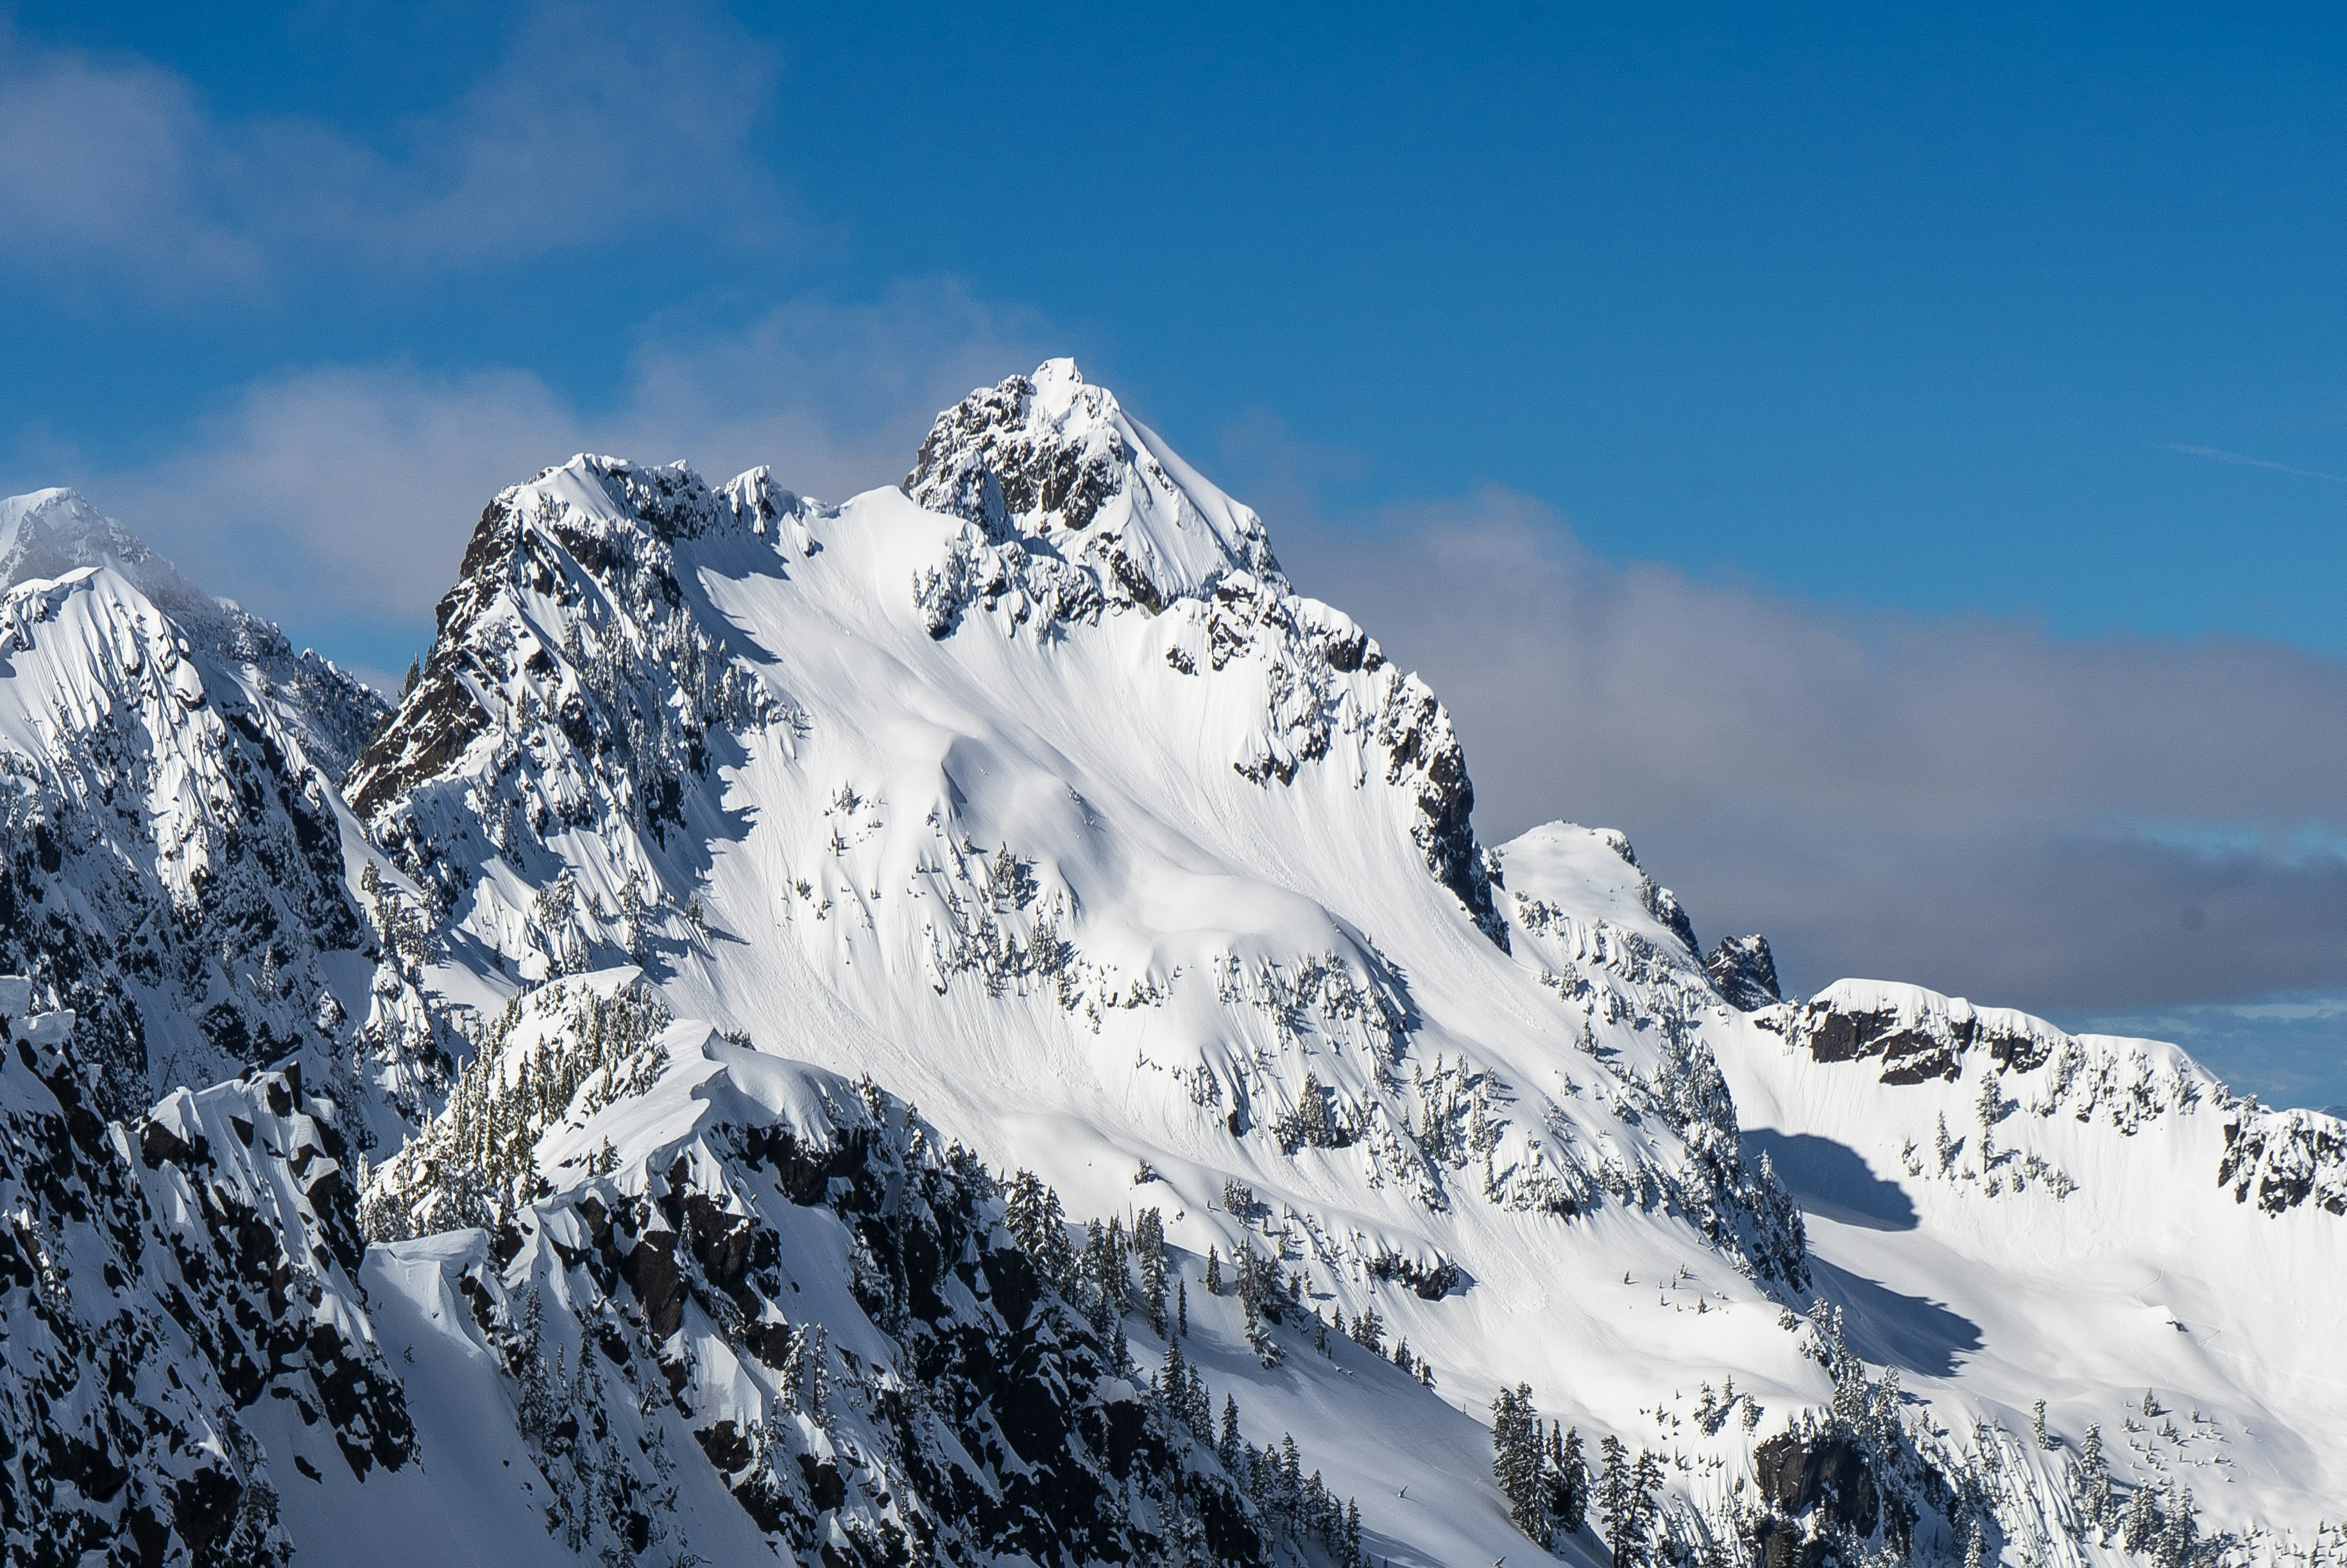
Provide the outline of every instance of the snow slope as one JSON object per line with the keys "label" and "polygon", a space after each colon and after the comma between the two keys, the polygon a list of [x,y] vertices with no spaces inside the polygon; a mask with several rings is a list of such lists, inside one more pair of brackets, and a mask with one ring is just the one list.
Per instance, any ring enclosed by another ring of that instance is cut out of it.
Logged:
{"label": "snow slope", "polygon": [[[1811,1209],[1809,1235],[1821,1285],[1863,1301],[1850,1332],[1861,1354],[1903,1367],[1913,1390],[2021,1430],[2042,1398],[2050,1429],[2074,1438],[2099,1423],[2119,1474],[2159,1487],[2173,1476],[2190,1487],[2209,1526],[2237,1531],[2291,1522],[2305,1532],[2347,1488],[2347,1386],[2334,1353],[2347,1245],[2337,1187],[2337,1123],[2305,1112],[2265,1113],[2237,1099],[2170,1044],[2065,1034],[2043,1020],[1907,987],[1842,981],[1806,1004],[1758,1015],[1764,1039],[1727,1060],[1739,1107]],[[2334,1149],[2327,1184],[2308,1160],[2303,1198],[2283,1146],[2312,1131]],[[2264,1165],[2240,1157],[2249,1143],[2270,1144]],[[2146,1416],[2147,1390],[2173,1418]]]}

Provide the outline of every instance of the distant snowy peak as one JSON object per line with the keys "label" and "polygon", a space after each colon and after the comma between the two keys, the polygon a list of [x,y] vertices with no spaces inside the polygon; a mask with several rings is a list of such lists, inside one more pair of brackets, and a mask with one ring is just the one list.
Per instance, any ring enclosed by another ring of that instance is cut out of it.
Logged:
{"label": "distant snowy peak", "polygon": [[250,676],[256,698],[296,734],[310,760],[331,774],[340,774],[388,711],[387,703],[363,683],[312,651],[296,652],[280,629],[230,600],[212,597],[183,576],[170,561],[72,489],[56,487],[0,500],[0,588],[61,579],[83,569],[110,569],[160,611],[194,651]]}
{"label": "distant snowy peak", "polygon": [[71,488],[53,487],[0,500],[0,581],[10,587],[32,579],[62,577],[77,568],[113,565],[135,580],[178,579],[178,573],[157,553]]}
{"label": "distant snowy peak", "polygon": [[1102,590],[1112,602],[1136,603],[1153,611],[1176,600],[1200,597],[1230,574],[1244,572],[1280,592],[1286,589],[1260,518],[1188,466],[1154,432],[1125,414],[1111,392],[1085,382],[1072,359],[1061,358],[970,395],[938,416],[903,488],[925,508],[968,518],[995,544],[1013,540],[1099,570]]}

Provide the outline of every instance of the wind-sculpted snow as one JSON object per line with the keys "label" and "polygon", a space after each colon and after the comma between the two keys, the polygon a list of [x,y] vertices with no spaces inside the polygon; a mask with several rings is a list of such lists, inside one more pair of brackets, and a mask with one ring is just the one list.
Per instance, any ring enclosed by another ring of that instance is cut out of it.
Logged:
{"label": "wind-sculpted snow", "polygon": [[30,981],[0,978],[8,1045],[0,1064],[0,1555],[12,1563],[126,1563],[238,1565],[288,1562],[291,1549],[277,1497],[331,1469],[352,1482],[409,1465],[415,1452],[402,1391],[374,1348],[355,1281],[362,1248],[331,1106],[307,1095],[298,1072],[270,1072],[171,1096],[136,1123],[101,1122],[69,1013],[26,1013]]}
{"label": "wind-sculpted snow", "polygon": [[167,565],[67,491],[6,502],[5,564],[15,570],[94,555],[59,578],[18,580],[0,600],[0,962],[27,973],[82,1016],[95,1088],[108,1114],[130,1114],[171,1084],[201,1084],[305,1046],[332,1060],[331,956],[366,940],[344,876],[355,833],[326,769],[374,700],[315,659],[291,660],[273,629],[197,595]]}

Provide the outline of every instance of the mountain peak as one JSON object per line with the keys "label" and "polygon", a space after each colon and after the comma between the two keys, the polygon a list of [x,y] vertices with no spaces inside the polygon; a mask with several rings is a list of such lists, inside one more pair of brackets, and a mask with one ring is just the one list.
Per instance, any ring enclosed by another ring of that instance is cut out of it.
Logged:
{"label": "mountain peak", "polygon": [[331,773],[339,774],[387,711],[381,698],[313,651],[296,651],[279,628],[231,600],[215,597],[185,577],[171,561],[74,489],[61,486],[0,499],[0,589],[59,579],[87,569],[112,572],[149,606],[167,616],[192,651],[228,671],[245,671],[257,682],[253,698],[292,727],[313,761]]}
{"label": "mountain peak", "polygon": [[68,487],[49,487],[0,500],[0,585],[12,587],[26,580],[57,578],[82,567],[113,566],[144,588],[158,576],[183,583],[169,562],[118,523],[103,514],[77,491]]}
{"label": "mountain peak", "polygon": [[71,487],[50,487],[0,500],[0,587],[12,588],[25,582],[56,579],[85,568],[110,569],[177,620],[190,637],[219,645],[222,653],[249,662],[256,646],[283,642],[275,629],[231,601],[215,598],[182,575],[174,563]]}
{"label": "mountain peak", "polygon": [[1072,358],[1058,358],[970,395],[939,415],[902,487],[918,505],[977,523],[995,543],[1013,541],[1096,567],[1109,598],[1154,610],[1175,600],[1203,597],[1225,577],[1243,571],[1284,591],[1286,586],[1260,518],[1192,468],[1153,431],[1128,415],[1110,390],[1086,382]]}

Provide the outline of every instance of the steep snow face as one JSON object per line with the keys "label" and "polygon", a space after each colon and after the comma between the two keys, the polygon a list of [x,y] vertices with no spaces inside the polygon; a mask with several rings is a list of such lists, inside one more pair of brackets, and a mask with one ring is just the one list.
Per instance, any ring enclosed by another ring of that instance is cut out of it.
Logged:
{"label": "steep snow face", "polygon": [[[749,479],[712,490],[685,474],[582,458],[502,496],[485,520],[418,688],[352,776],[354,796],[408,876],[434,890],[446,993],[478,996],[486,1034],[498,995],[555,973],[634,959],[678,1013],[705,1017],[765,1051],[879,1079],[998,1167],[1038,1170],[1080,1218],[1158,1206],[1175,1250],[1292,1271],[1323,1311],[1376,1315],[1449,1393],[1409,1380],[1356,1412],[1439,1433],[1462,1485],[1488,1472],[1485,1430],[1458,1414],[1523,1378],[1573,1419],[1622,1424],[1688,1367],[1738,1366],[1765,1396],[1826,1389],[1769,1295],[1803,1277],[1797,1215],[1741,1158],[1704,1028],[1726,1016],[1668,896],[1652,886],[1586,941],[1497,898],[1480,847],[1445,842],[1441,813],[1465,807],[1466,776],[1440,706],[1342,615],[1239,569],[1160,609],[1116,598],[1094,566],[1055,559],[1089,594],[1010,573],[941,624],[924,595],[980,526],[885,490],[825,507]],[[1484,1491],[1466,1516],[1401,1498],[1418,1457],[1345,1449],[1314,1414],[1317,1381],[1266,1378],[1245,1391],[1248,1426],[1290,1431],[1392,1540],[1487,1562],[1507,1551],[1511,1528]],[[1617,1300],[1558,1288],[1559,1280],[1618,1278],[1629,1265],[1649,1309],[1624,1332]],[[485,1186],[452,1163],[447,1214]],[[1618,847],[1598,846],[1619,881],[1641,880]],[[1541,983],[1568,961],[1584,971],[1578,989]],[[1658,1304],[1656,1280],[1706,1281]]]}
{"label": "steep snow face", "polygon": [[55,999],[80,1010],[106,1112],[127,1115],[173,1084],[199,1085],[308,1047],[324,1068],[341,1005],[328,1000],[335,955],[366,940],[344,878],[362,841],[328,771],[372,698],[312,657],[292,658],[273,629],[197,595],[159,559],[67,491],[9,501],[0,538],[11,571],[75,564],[61,576],[14,582],[0,607],[0,960],[34,976]]}
{"label": "steep snow face", "polygon": [[68,1014],[28,1012],[31,981],[0,978],[0,1331],[8,1349],[0,1375],[0,1556],[11,1563],[135,1562],[229,1565],[285,1563],[292,1549],[279,1498],[326,1484],[354,1489],[412,1467],[415,1449],[402,1389],[375,1349],[356,1283],[362,1248],[332,1104],[305,1093],[299,1072],[268,1073],[171,1096],[135,1123],[106,1122],[92,1112],[97,1087]]}
{"label": "steep snow face", "polygon": [[[1619,1156],[1567,1154],[1580,1111],[1553,1098],[1552,1025],[1535,1017],[1497,1030],[1473,998],[1523,973],[1483,884],[1481,920],[1429,871],[1423,760],[1457,752],[1438,707],[1335,611],[1256,583],[1155,610],[1096,595],[1077,613],[1001,601],[940,634],[917,602],[922,571],[968,526],[882,491],[835,508],[753,505],[750,480],[712,493],[685,475],[581,459],[499,499],[420,688],[353,777],[359,802],[411,876],[441,887],[455,933],[497,954],[509,981],[632,955],[664,973],[671,995],[784,1050],[870,1066],[1000,1148],[1006,1128],[1054,1113],[1090,1128],[1129,1127],[1122,1166],[1179,1159],[1204,1173],[1200,1207],[1225,1176],[1300,1185],[1296,1199],[1368,1206],[1329,1216],[1326,1263],[1372,1262],[1439,1295],[1458,1274],[1422,1221],[1468,1197],[1521,1215],[1570,1216],[1609,1202],[1595,1168],[1675,1169],[1687,1153],[1678,1135],[1590,1111]],[[1798,1274],[1798,1254],[1725,1214],[1708,1231],[1763,1274]],[[856,1030],[753,999],[825,992],[839,997]]]}

